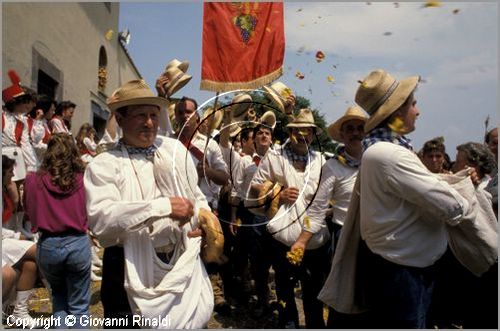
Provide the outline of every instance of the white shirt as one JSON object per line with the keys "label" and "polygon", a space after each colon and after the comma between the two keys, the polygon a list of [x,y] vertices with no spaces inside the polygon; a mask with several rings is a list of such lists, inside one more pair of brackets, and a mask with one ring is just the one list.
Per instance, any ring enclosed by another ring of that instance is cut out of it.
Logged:
{"label": "white shirt", "polygon": [[259,156],[255,152],[253,156],[247,155],[242,155],[237,152],[231,147],[227,148],[221,146],[220,148],[225,161],[229,168],[231,169],[230,174],[230,179],[233,185],[232,188],[232,196],[237,196],[242,201],[247,200],[250,183],[258,167],[253,160],[254,156]]}
{"label": "white shirt", "polygon": [[[287,211],[291,214],[295,214],[300,215],[300,223],[303,230],[313,233],[324,231],[328,232],[325,222],[315,223],[311,218],[310,225],[303,221],[305,214],[310,212],[303,213],[313,198],[320,181],[321,168],[325,162],[321,154],[315,151],[312,152],[311,159],[304,172],[300,172],[294,168],[285,151],[281,147],[273,152],[268,152],[260,162],[259,166],[250,184],[261,184],[268,180],[281,185],[285,188],[292,187],[296,187],[299,191],[298,205],[302,206],[298,209],[292,207]],[[295,219],[295,215],[290,217]]]}
{"label": "white shirt", "polygon": [[54,116],[50,121],[50,126],[52,130],[52,133],[66,133],[71,134],[71,133],[68,129],[63,120],[59,118]]}
{"label": "white shirt", "polygon": [[18,121],[23,122],[23,128],[21,136],[20,146],[24,160],[27,172],[31,171],[36,172],[40,164],[34,148],[31,143],[29,134],[28,129],[27,116],[20,114],[14,114],[5,110],[3,113],[3,119],[5,119],[4,127],[2,131],[2,147],[17,147],[15,132],[15,129]]}
{"label": "white shirt", "polygon": [[[84,181],[86,191],[89,226],[104,248],[105,247],[121,244],[127,232],[137,230],[152,225],[151,237],[160,234],[167,222],[162,222],[162,218],[167,217],[172,212],[169,197],[162,196],[153,172],[153,162],[149,160],[142,154],[129,155],[121,150],[113,149],[97,155],[87,167],[85,172]],[[190,189],[196,198],[193,202],[196,211],[201,207],[208,208],[205,198],[197,186],[197,175],[196,170],[190,158],[185,158],[186,149],[174,139],[158,136],[155,143],[159,148],[164,150],[164,154],[175,158],[175,165],[185,178],[189,173],[189,183],[193,182]],[[172,171],[172,169],[165,169],[165,171]],[[171,185],[177,185],[173,181]]]}
{"label": "white shirt", "polygon": [[443,255],[447,246],[447,237],[445,227],[445,222],[451,225],[455,225],[460,222],[462,216],[468,210],[468,202],[461,197],[450,185],[440,179],[426,168],[415,153],[399,145],[387,142],[378,142],[367,149],[363,155],[361,164],[360,228],[361,236],[366,242],[371,251],[394,263],[408,266],[421,267],[426,267],[431,265]]}
{"label": "white shirt", "polygon": [[85,145],[88,150],[88,151],[95,152],[96,150],[97,145],[94,141],[87,137],[86,136],[83,140],[83,144]]}
{"label": "white shirt", "polygon": [[33,146],[35,149],[39,158],[42,159],[43,155],[47,148],[47,144],[43,142],[43,140],[48,132],[50,135],[50,130],[47,121],[44,119],[38,120],[34,118],[32,128],[30,134],[32,141]]}
{"label": "white shirt", "polygon": [[343,225],[347,212],[351,197],[352,192],[358,173],[358,169],[341,163],[336,158],[330,158],[323,166],[322,171],[322,175],[320,184],[314,200],[308,211],[308,215],[316,222],[322,222],[325,218],[330,202],[332,202],[333,215],[332,222],[341,226]]}
{"label": "white shirt", "polygon": [[[217,170],[221,170],[227,173],[228,169],[219,146],[213,139],[210,139],[208,145],[206,146],[207,137],[197,132],[191,141],[191,144],[195,146],[204,153],[210,168]],[[200,189],[205,195],[209,203],[212,205],[213,209],[217,209],[218,199],[221,186],[216,184],[212,181],[205,177],[200,179],[199,185]],[[196,167],[199,161],[194,155],[191,154],[193,161]],[[207,149],[205,150],[205,145]]]}

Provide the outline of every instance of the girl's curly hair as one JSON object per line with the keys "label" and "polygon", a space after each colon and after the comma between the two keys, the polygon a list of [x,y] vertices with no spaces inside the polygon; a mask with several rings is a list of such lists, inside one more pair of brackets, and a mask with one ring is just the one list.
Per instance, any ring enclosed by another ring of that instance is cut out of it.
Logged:
{"label": "girl's curly hair", "polygon": [[52,183],[57,186],[63,191],[69,191],[74,187],[76,175],[78,173],[83,173],[85,169],[85,163],[81,160],[79,152],[72,136],[66,133],[57,133],[52,135],[48,142],[47,147],[41,167],[41,170],[50,174]]}

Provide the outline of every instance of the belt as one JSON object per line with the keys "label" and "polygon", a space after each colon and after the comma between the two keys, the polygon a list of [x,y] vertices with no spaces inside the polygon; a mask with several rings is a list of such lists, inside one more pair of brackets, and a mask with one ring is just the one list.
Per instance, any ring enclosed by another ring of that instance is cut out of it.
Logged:
{"label": "belt", "polygon": [[57,237],[62,237],[74,235],[86,235],[86,232],[82,232],[74,229],[67,230],[62,232],[51,232],[44,230],[40,229],[39,231],[41,235],[42,238]]}

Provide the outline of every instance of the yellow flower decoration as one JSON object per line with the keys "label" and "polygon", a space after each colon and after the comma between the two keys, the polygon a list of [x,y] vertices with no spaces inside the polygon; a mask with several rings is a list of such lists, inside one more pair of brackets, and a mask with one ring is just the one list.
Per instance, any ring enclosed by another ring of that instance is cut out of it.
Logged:
{"label": "yellow flower decoration", "polygon": [[307,215],[305,215],[304,218],[304,227],[305,225],[306,229],[310,229],[311,228],[310,223],[310,217]]}
{"label": "yellow flower decoration", "polygon": [[402,119],[398,116],[396,117],[395,117],[393,121],[388,124],[389,128],[396,133],[401,134],[403,134],[407,132],[405,125]]}
{"label": "yellow flower decoration", "polygon": [[340,163],[344,165],[347,165],[347,161],[346,160],[342,155],[338,155],[338,157],[337,158]]}
{"label": "yellow flower decoration", "polygon": [[293,265],[300,265],[303,258],[304,252],[305,251],[301,248],[296,248],[291,251],[287,252],[287,258],[290,264],[291,263]]}

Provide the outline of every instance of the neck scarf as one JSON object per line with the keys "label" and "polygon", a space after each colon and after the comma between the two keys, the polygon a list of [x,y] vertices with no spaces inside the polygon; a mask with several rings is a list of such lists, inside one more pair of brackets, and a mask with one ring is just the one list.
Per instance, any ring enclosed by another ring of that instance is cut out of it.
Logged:
{"label": "neck scarf", "polygon": [[345,146],[340,146],[334,156],[332,156],[342,164],[353,168],[358,168],[360,163],[360,161],[356,159],[355,159],[348,154],[347,154],[345,150]]}
{"label": "neck scarf", "polygon": [[158,148],[154,144],[150,146],[145,148],[139,147],[134,147],[126,145],[120,140],[117,145],[117,149],[121,149],[123,146],[126,149],[129,155],[138,154],[142,154],[146,156],[146,158],[150,158],[154,156],[154,154]]}
{"label": "neck scarf", "polygon": [[374,144],[378,142],[384,141],[394,143],[413,151],[413,148],[411,144],[411,140],[404,136],[399,135],[395,133],[387,127],[383,127],[373,130],[364,138],[363,143],[363,153],[369,147]]}

